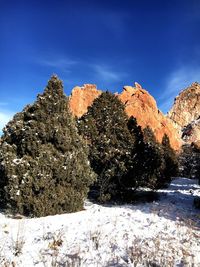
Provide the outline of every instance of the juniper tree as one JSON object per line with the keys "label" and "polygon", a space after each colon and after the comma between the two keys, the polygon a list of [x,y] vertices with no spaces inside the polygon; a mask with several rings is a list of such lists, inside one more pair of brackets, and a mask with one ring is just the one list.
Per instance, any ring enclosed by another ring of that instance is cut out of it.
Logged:
{"label": "juniper tree", "polygon": [[165,163],[165,167],[163,171],[163,176],[162,185],[168,184],[171,182],[171,178],[176,176],[178,173],[178,162],[176,154],[172,147],[171,148],[169,137],[165,133],[163,137],[162,139],[162,143],[163,153]]}
{"label": "juniper tree", "polygon": [[93,181],[95,176],[90,167],[88,159],[87,149],[82,139],[79,135],[73,118],[69,111],[67,97],[64,95],[62,83],[55,75],[50,80],[43,94],[38,96],[36,101],[31,105],[26,106],[22,112],[16,114],[3,130],[3,134],[0,146],[0,194],[1,204],[15,212],[27,215],[36,216],[42,216],[75,211],[82,209],[83,205],[83,201],[87,194],[88,188]]}
{"label": "juniper tree", "polygon": [[[132,166],[133,166],[129,171],[128,175],[129,179],[126,180],[128,180],[128,184],[133,186],[133,182],[135,182],[135,189],[140,186],[146,186],[148,183],[148,177],[147,173],[148,169],[147,162],[147,146],[144,141],[144,136],[141,128],[142,127],[137,124],[137,121],[135,117],[131,116],[128,121],[128,127],[129,131],[134,138],[135,139],[135,143],[132,152],[131,157],[132,155]],[[133,180],[132,177],[136,177]]]}
{"label": "juniper tree", "polygon": [[[195,178],[199,179],[198,180],[198,184],[200,185],[200,148],[198,144],[194,143],[191,144],[193,150],[193,154],[192,157],[194,160],[193,166],[194,170]],[[197,195],[194,199],[194,206],[199,209],[200,209],[200,197],[198,196]]]}
{"label": "juniper tree", "polygon": [[181,151],[178,158],[179,162],[179,175],[182,177],[192,177],[193,175],[193,164],[194,160],[193,155],[193,149],[191,145],[189,144],[185,144],[181,146]]}
{"label": "juniper tree", "polygon": [[180,175],[183,177],[188,177],[194,179],[194,178],[199,179],[200,179],[200,148],[194,143],[190,144],[185,144],[182,146],[182,150],[179,156]]}
{"label": "juniper tree", "polygon": [[194,176],[193,178],[197,178],[199,181],[198,180],[200,186],[200,148],[199,144],[195,143],[192,143],[191,145],[193,149],[193,157],[192,157],[194,161],[193,160]]}
{"label": "juniper tree", "polygon": [[[90,151],[89,156],[92,168],[97,174],[97,181],[96,186],[99,191],[99,200],[103,201],[117,196],[126,186],[126,180],[128,171],[132,166],[132,160],[131,156],[135,140],[134,138],[129,132],[127,125],[128,118],[124,110],[124,106],[120,100],[114,95],[108,92],[104,92],[96,99],[95,99],[91,107],[89,107],[88,111],[78,122],[80,132],[87,141],[90,147]],[[133,177],[134,180],[137,177]]]}
{"label": "juniper tree", "polygon": [[147,126],[144,130],[144,140],[146,145],[145,146],[145,156],[144,160],[145,164],[145,169],[147,177],[146,179],[148,182],[148,186],[155,189],[160,187],[162,183],[162,174],[165,167],[164,157],[163,156],[163,152],[161,144],[158,143],[153,132],[150,127]]}

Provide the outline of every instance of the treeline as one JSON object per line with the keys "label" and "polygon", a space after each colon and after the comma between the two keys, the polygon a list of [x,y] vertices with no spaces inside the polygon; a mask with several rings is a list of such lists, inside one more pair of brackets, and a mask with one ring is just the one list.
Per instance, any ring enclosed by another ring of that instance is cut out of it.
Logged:
{"label": "treeline", "polygon": [[161,144],[157,142],[152,130],[148,127],[142,131],[141,127],[137,125],[137,120],[133,117],[128,118],[125,112],[123,103],[114,95],[108,92],[103,92],[93,103],[86,114],[81,117],[78,121],[78,128],[80,133],[87,142],[89,149],[89,158],[92,168],[97,175],[97,179],[95,186],[98,190],[99,194],[98,199],[103,202],[107,200],[121,196],[126,197],[126,190],[132,189],[134,191],[139,187],[149,187],[153,189],[164,187],[171,181],[171,177],[176,176],[178,169],[176,154],[171,147],[168,136],[164,135],[163,139]]}
{"label": "treeline", "polygon": [[191,143],[193,144],[186,144],[182,146],[182,150],[179,156],[180,175],[182,177],[188,177],[192,179],[199,179],[199,185],[200,183],[200,147],[195,143]]}
{"label": "treeline", "polygon": [[0,205],[11,212],[23,214],[29,216],[42,216],[77,211],[83,209],[83,203],[89,191],[96,190],[96,200],[102,202],[113,200],[127,201],[127,196],[134,193],[140,187],[148,187],[156,189],[166,186],[177,173],[178,167],[176,155],[170,145],[168,136],[164,135],[161,145],[157,142],[153,133],[149,127],[142,130],[134,117],[128,118],[124,110],[124,106],[116,96],[108,92],[103,92],[93,103],[86,114],[78,119],[73,118],[68,108],[68,98],[64,95],[62,82],[54,75],[50,80],[43,94],[37,96],[37,100],[31,105],[26,106],[22,112],[16,114],[13,119],[4,128],[0,146]]}

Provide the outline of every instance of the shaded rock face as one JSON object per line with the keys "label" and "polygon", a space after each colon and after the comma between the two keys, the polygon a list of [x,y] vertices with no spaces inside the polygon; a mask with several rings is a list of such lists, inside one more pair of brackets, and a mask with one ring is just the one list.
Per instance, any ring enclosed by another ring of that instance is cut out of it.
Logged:
{"label": "shaded rock face", "polygon": [[[158,110],[157,105],[155,100],[146,90],[142,89],[142,86],[135,82],[135,87],[129,86],[124,86],[123,90],[121,94],[116,94],[119,98],[125,105],[125,110],[128,116],[132,116],[136,117],[138,123],[143,129],[148,126],[152,129],[158,141],[161,142],[164,134],[168,135],[170,139],[171,146],[177,151],[180,147],[180,139],[176,130],[169,118],[167,118]],[[86,84],[82,87],[75,87],[72,91],[70,98],[70,107],[72,112],[75,116],[80,117],[87,112],[88,107],[93,103],[94,99],[98,97],[103,91],[97,90],[95,85]]]}
{"label": "shaded rock face", "polygon": [[196,120],[195,120],[190,123],[185,127],[182,130],[182,134],[181,136],[184,141],[184,142],[189,144],[194,143],[199,147],[200,147],[200,118]]}
{"label": "shaded rock face", "polygon": [[168,118],[172,120],[176,127],[179,131],[180,135],[184,142],[189,144],[193,142],[198,142],[200,139],[200,84],[196,82],[190,86],[182,91],[180,93],[175,99],[174,105],[168,114]]}
{"label": "shaded rock face", "polygon": [[85,85],[81,87],[77,86],[74,88],[73,88],[69,101],[70,111],[71,109],[72,114],[78,117],[80,117],[87,112],[88,107],[92,105],[93,101],[103,92],[99,90],[98,91],[96,85],[92,84],[83,84]]}

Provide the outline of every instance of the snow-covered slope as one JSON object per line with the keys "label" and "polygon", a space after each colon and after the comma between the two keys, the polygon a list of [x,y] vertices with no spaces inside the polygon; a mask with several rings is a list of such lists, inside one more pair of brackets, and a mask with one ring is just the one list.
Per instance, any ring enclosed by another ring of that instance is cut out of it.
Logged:
{"label": "snow-covered slope", "polygon": [[36,266],[40,267],[45,266],[88,266],[92,267],[99,266],[188,266],[200,267],[200,215],[199,211],[193,208],[193,199],[195,195],[200,195],[200,186],[194,183],[197,181],[184,178],[174,179],[169,189],[159,190],[160,200],[156,202],[143,204],[114,206],[101,206],[87,201],[85,204],[85,210],[77,213],[60,215],[34,219],[11,219],[0,213],[0,266],[10,266],[21,267]]}

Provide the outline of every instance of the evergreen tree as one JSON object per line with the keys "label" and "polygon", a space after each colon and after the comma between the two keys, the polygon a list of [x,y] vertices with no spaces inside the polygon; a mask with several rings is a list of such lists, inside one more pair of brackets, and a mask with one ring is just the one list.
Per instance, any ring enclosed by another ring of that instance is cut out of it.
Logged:
{"label": "evergreen tree", "polygon": [[145,127],[143,131],[144,135],[144,139],[145,143],[151,144],[154,145],[158,145],[158,143],[154,134],[152,130],[148,125],[147,127]]}
{"label": "evergreen tree", "polygon": [[[132,151],[135,141],[133,136],[131,136],[127,127],[127,122],[128,118],[124,110],[124,106],[120,100],[115,96],[108,92],[103,92],[93,103],[91,107],[89,107],[88,111],[78,122],[80,132],[87,141],[90,147],[90,158],[91,166],[98,176],[96,186],[99,192],[99,200],[104,201],[117,196],[126,186],[126,180],[128,171],[132,166]],[[133,185],[135,182],[131,181]]]}
{"label": "evergreen tree", "polygon": [[[195,169],[194,174],[195,174],[194,177],[198,179],[198,183],[200,186],[200,148],[198,144],[197,146],[194,142],[192,145],[192,147],[194,152],[193,155],[194,162],[193,165],[194,171]],[[194,199],[194,206],[198,209],[200,209],[200,197],[198,196],[197,195]]]}
{"label": "evergreen tree", "polygon": [[182,177],[187,177],[192,178],[193,174],[193,161],[194,163],[193,154],[193,148],[188,144],[184,144],[186,145],[182,145],[181,152],[179,155],[178,159],[179,161],[179,175]]}
{"label": "evergreen tree", "polygon": [[179,159],[180,172],[181,173],[179,173],[181,177],[188,177],[192,179],[199,179],[200,175],[200,149],[196,144],[192,143],[191,145],[189,144],[185,144],[182,146],[182,150],[179,156],[178,161]]}
{"label": "evergreen tree", "polygon": [[177,176],[178,172],[178,162],[177,157],[175,152],[172,148],[170,144],[170,142],[169,138],[165,133],[162,140],[163,151],[165,163],[165,167],[163,171],[163,176],[162,183],[163,185],[167,184],[166,185],[171,182],[171,178]]}
{"label": "evergreen tree", "polygon": [[164,160],[162,147],[157,141],[153,132],[150,127],[147,126],[144,130],[143,133],[144,133],[145,151],[144,161],[145,163],[145,171],[147,176],[146,180],[148,181],[148,186],[151,188],[159,188],[162,184],[162,174],[165,167],[165,163]]}
{"label": "evergreen tree", "polygon": [[[132,116],[131,116],[128,121],[128,128],[132,136],[135,139],[135,143],[132,152],[132,166],[133,166],[129,171],[128,175],[129,179],[127,179],[129,185],[135,186],[134,187],[136,188],[140,186],[147,186],[149,182],[148,180],[148,176],[147,155],[147,146],[144,141],[144,136],[141,128],[142,127],[137,124],[137,119]],[[134,185],[130,183],[132,182],[131,181],[138,183]],[[133,180],[132,177],[136,177]]]}
{"label": "evergreen tree", "polygon": [[0,146],[0,194],[1,204],[15,212],[31,216],[41,216],[57,214],[67,212],[73,212],[82,209],[83,205],[83,201],[87,194],[88,188],[93,181],[95,176],[90,167],[88,159],[87,149],[78,133],[74,120],[68,109],[68,100],[63,91],[62,82],[54,75],[49,82],[43,94],[38,96],[34,104],[26,106],[22,112],[16,114],[13,119],[5,127]]}
{"label": "evergreen tree", "polygon": [[197,178],[198,180],[199,186],[200,184],[200,148],[199,144],[193,143],[192,142],[193,151],[194,151],[193,155],[194,163],[194,178]]}

